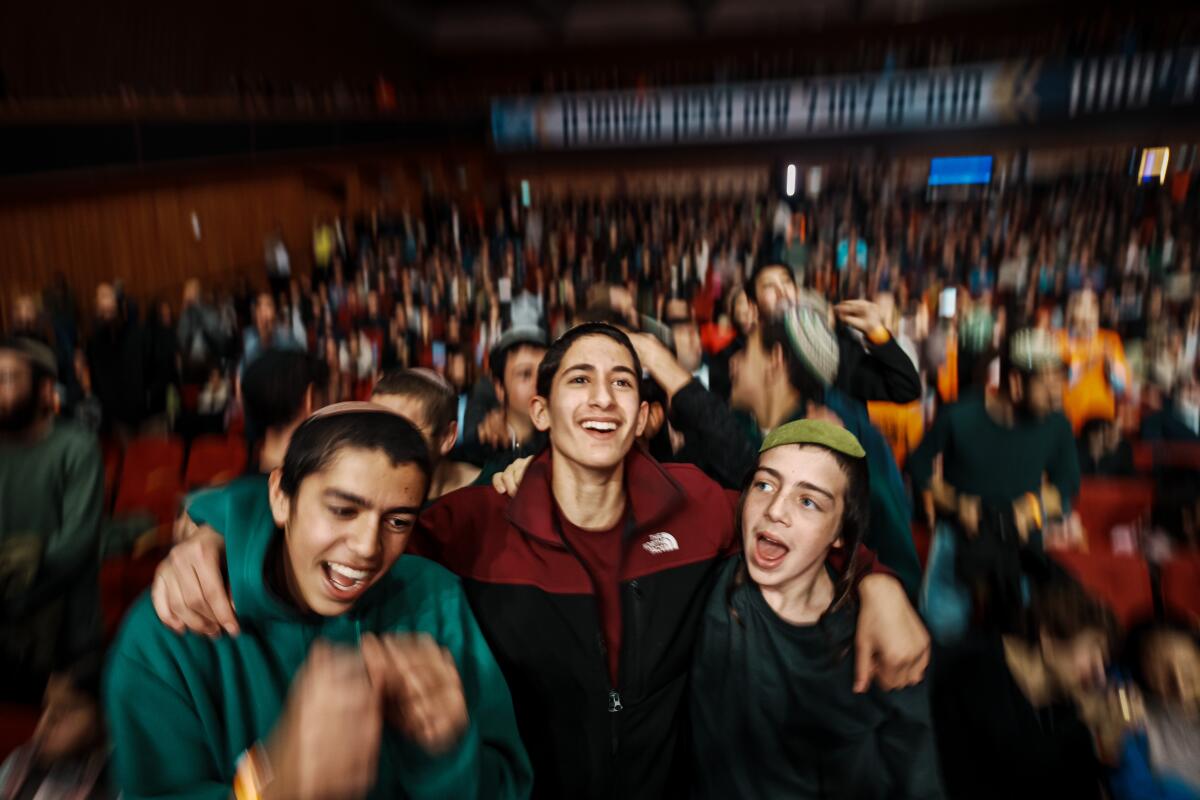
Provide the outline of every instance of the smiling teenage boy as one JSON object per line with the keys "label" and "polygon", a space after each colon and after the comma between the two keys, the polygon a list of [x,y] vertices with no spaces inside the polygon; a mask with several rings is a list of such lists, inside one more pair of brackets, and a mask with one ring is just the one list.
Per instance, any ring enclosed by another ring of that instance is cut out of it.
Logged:
{"label": "smiling teenage boy", "polygon": [[115,747],[116,778],[125,797],[272,798],[351,796],[397,797],[525,797],[532,781],[504,680],[477,627],[458,581],[443,569],[421,558],[402,557],[429,484],[428,446],[412,425],[386,408],[361,402],[330,406],[302,423],[291,438],[282,466],[272,472],[268,486],[243,480],[196,498],[188,510],[195,520],[224,530],[231,596],[242,626],[238,637],[177,636],[156,618],[148,597],[134,606],[119,637],[108,671],[105,699]]}

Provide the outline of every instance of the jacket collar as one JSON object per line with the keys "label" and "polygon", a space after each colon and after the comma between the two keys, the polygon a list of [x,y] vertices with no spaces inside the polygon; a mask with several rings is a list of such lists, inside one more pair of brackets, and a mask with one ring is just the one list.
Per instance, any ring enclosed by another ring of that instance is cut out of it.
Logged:
{"label": "jacket collar", "polygon": [[[625,485],[628,503],[632,511],[636,531],[654,525],[686,505],[687,496],[683,488],[639,445],[635,445],[625,459]],[[530,465],[515,496],[508,505],[506,512],[507,519],[525,534],[557,547],[565,546],[554,524],[553,514],[557,513],[557,505],[552,492],[552,449],[547,447]]]}

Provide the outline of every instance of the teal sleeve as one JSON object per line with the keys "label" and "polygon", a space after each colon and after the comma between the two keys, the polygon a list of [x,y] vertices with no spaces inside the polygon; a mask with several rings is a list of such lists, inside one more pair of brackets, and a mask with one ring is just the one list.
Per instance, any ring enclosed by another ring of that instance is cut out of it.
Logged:
{"label": "teal sleeve", "polygon": [[110,661],[104,687],[104,704],[112,741],[116,744],[113,756],[114,779],[126,800],[146,798],[171,798],[175,800],[225,800],[231,796],[232,772],[226,777],[216,761],[201,721],[181,686],[171,685],[167,675],[151,669],[123,647],[119,647]]}
{"label": "teal sleeve", "polygon": [[504,678],[477,624],[461,588],[456,580],[453,591],[443,596],[444,616],[436,639],[454,655],[461,678],[469,716],[468,728],[455,749],[441,757],[430,756],[413,744],[404,743],[400,757],[400,779],[407,795],[415,800],[448,798],[494,798],[501,800],[528,798],[532,788],[532,769],[518,731],[510,694]]}
{"label": "teal sleeve", "polygon": [[231,486],[196,491],[187,499],[186,512],[189,518],[198,525],[207,525],[223,535],[227,532],[229,515]]}

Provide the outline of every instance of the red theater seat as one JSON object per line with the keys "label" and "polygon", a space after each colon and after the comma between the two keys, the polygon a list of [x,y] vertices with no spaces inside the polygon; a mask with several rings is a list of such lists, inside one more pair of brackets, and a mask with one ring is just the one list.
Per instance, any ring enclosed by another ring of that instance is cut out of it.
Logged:
{"label": "red theater seat", "polygon": [[1153,613],[1153,592],[1147,563],[1141,557],[1118,555],[1107,553],[1088,553],[1069,551],[1057,551],[1052,553],[1053,558],[1070,571],[1087,590],[1110,607],[1122,625],[1128,625]]}
{"label": "red theater seat", "polygon": [[1194,623],[1200,622],[1200,554],[1190,553],[1185,555],[1175,557],[1163,564],[1161,574],[1161,585],[1164,605],[1167,610],[1189,619]]}
{"label": "red theater seat", "polygon": [[4,760],[11,752],[31,738],[40,717],[40,707],[36,705],[22,705],[6,703],[0,703],[0,761]]}
{"label": "red theater seat", "polygon": [[142,511],[152,514],[160,523],[169,523],[175,518],[182,489],[180,474],[182,466],[183,448],[182,442],[175,438],[146,438],[132,441],[126,449],[114,512],[118,514]]}
{"label": "red theater seat", "polygon": [[1111,552],[1111,531],[1116,526],[1131,523],[1149,514],[1154,503],[1154,481],[1148,478],[1084,478],[1075,508],[1079,512],[1092,552]]}
{"label": "red theater seat", "polygon": [[246,446],[243,438],[234,436],[215,435],[199,436],[193,441],[187,463],[184,485],[187,489],[224,483],[240,475],[246,464]]}

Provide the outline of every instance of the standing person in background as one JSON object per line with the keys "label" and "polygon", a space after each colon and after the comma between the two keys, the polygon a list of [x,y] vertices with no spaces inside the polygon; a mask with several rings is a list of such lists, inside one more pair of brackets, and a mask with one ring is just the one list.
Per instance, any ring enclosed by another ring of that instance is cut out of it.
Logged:
{"label": "standing person in background", "polygon": [[103,409],[103,430],[115,434],[124,441],[137,435],[147,413],[146,349],[142,326],[121,308],[116,291],[112,285],[105,283],[98,286],[96,292],[96,321],[86,349],[92,388]]}
{"label": "standing person in background", "polygon": [[292,275],[290,255],[283,234],[282,226],[277,222],[275,230],[267,236],[264,245],[264,260],[271,296],[276,297],[285,292]]}
{"label": "standing person in background", "polygon": [[1071,296],[1067,308],[1068,329],[1064,335],[1063,346],[1067,354],[1069,379],[1063,402],[1063,409],[1077,435],[1088,419],[1113,420],[1116,416],[1116,399],[1126,391],[1130,384],[1130,374],[1120,336],[1115,331],[1099,329],[1099,309],[1096,293],[1085,289]]}
{"label": "standing person in background", "polygon": [[[923,500],[925,514],[934,533],[922,588],[921,605],[935,640],[952,643],[965,633],[973,612],[973,598],[960,573],[960,549],[977,540],[983,515],[1021,513],[1041,497],[1044,479],[1053,486],[1065,507],[1079,491],[1080,473],[1075,440],[1060,410],[1064,369],[1060,350],[1051,337],[1040,331],[1025,328],[1012,335],[1002,355],[999,393],[974,392],[955,404],[943,406],[916,451],[910,455],[906,467],[912,478],[914,493]],[[934,471],[940,456],[941,473]]]}
{"label": "standing person in background", "polygon": [[103,507],[104,481],[102,460],[95,436],[71,422],[54,418],[53,389],[56,372],[55,356],[46,345],[29,339],[13,338],[0,341],[0,699],[36,704],[50,674],[66,669],[101,645],[98,577],[100,553],[99,526]]}
{"label": "standing person in background", "polygon": [[164,300],[153,304],[145,331],[147,354],[147,370],[149,423],[156,434],[164,434],[171,428],[178,411],[180,376],[180,355],[175,323],[170,303]]}

